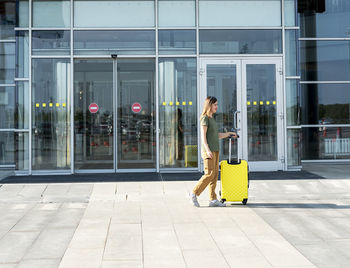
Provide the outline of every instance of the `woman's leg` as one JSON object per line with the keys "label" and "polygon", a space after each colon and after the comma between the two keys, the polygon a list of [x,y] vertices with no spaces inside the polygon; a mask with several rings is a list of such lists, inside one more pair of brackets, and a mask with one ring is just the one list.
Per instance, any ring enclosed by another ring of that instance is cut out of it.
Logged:
{"label": "woman's leg", "polygon": [[211,159],[209,158],[204,159],[204,174],[201,178],[197,183],[193,190],[193,193],[197,196],[199,196],[213,179],[216,173],[215,170],[215,162],[216,160],[215,153],[213,153],[213,157]]}
{"label": "woman's leg", "polygon": [[214,172],[213,177],[212,177],[210,182],[209,183],[209,196],[210,200],[217,200],[217,196],[215,192],[216,187],[219,173],[219,152],[213,152],[213,158],[215,159],[214,166]]}

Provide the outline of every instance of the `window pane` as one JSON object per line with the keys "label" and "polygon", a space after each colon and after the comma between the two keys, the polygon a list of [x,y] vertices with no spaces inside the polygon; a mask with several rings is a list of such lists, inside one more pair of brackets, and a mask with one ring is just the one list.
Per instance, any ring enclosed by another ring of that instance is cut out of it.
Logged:
{"label": "window pane", "polygon": [[300,56],[301,76],[303,81],[350,81],[350,41],[300,41]]}
{"label": "window pane", "polygon": [[15,126],[15,87],[0,87],[0,129],[7,129],[14,128]]}
{"label": "window pane", "polygon": [[301,129],[288,129],[287,132],[287,140],[288,160],[288,167],[295,166],[301,166],[300,151],[301,133]]}
{"label": "window pane", "polygon": [[51,0],[53,1],[43,0],[33,0],[33,27],[70,27],[70,1],[64,0],[60,1]]}
{"label": "window pane", "polygon": [[145,55],[155,54],[155,31],[150,30],[146,31],[128,31],[74,31],[74,53],[80,55],[86,55],[93,54],[97,55],[106,54],[108,55],[113,54],[147,54]]}
{"label": "window pane", "polygon": [[286,82],[286,94],[287,114],[287,125],[290,126],[294,126],[299,125],[300,119],[300,106],[298,88],[298,80],[291,80],[287,79]]}
{"label": "window pane", "polygon": [[16,82],[16,113],[15,117],[16,123],[16,127],[19,129],[28,129],[29,127],[29,107],[30,103],[29,96],[29,82],[25,81],[20,81]]}
{"label": "window pane", "polygon": [[350,84],[301,84],[302,124],[350,124]]}
{"label": "window pane", "polygon": [[307,10],[302,10],[299,5],[300,27],[301,37],[350,37],[350,19],[350,0],[325,0],[326,6],[325,12],[320,13],[316,13],[315,10],[311,11]]}
{"label": "window pane", "polygon": [[[113,122],[113,60],[76,60],[74,64],[74,134],[75,149],[74,153],[75,169],[114,169],[113,147],[114,145],[113,134],[114,129]],[[99,108],[96,113],[91,112],[89,108],[94,102]]]}
{"label": "window pane", "polygon": [[13,132],[0,132],[0,165],[15,165],[16,161],[15,160],[15,140],[14,142],[15,137],[15,133]]}
{"label": "window pane", "polygon": [[70,55],[70,31],[32,31],[32,47],[33,55]]}
{"label": "window pane", "polygon": [[0,40],[3,39],[15,39],[15,33],[14,28],[16,24],[16,1],[14,0],[4,0],[0,1]]}
{"label": "window pane", "polygon": [[17,56],[16,65],[16,77],[19,78],[28,78],[29,76],[29,41],[28,32],[26,31],[17,31],[16,34],[16,58]]}
{"label": "window pane", "polygon": [[296,76],[297,74],[297,36],[296,38],[297,31],[293,30],[286,30],[285,40],[286,44],[285,42],[286,48],[285,46],[286,54],[286,75],[289,76]]}
{"label": "window pane", "polygon": [[18,27],[28,27],[29,25],[29,1],[27,0],[21,0],[17,3],[19,4],[18,19]]}
{"label": "window pane", "polygon": [[296,6],[295,7],[296,3],[297,0],[284,0],[285,10],[285,26],[295,26],[296,24],[295,16]]}
{"label": "window pane", "polygon": [[195,1],[191,0],[158,0],[159,27],[176,27],[195,26],[196,20]]}
{"label": "window pane", "polygon": [[32,59],[32,66],[33,75],[32,80],[32,158],[32,166],[33,170],[49,170],[70,169],[70,95],[69,91],[70,85],[70,59]]}
{"label": "window pane", "polygon": [[159,54],[196,54],[196,34],[195,30],[159,30]]}
{"label": "window pane", "polygon": [[199,26],[281,26],[281,0],[263,0],[265,1],[257,0],[217,0],[199,0]]}
{"label": "window pane", "polygon": [[136,1],[138,0],[110,1],[97,1],[75,0],[74,3],[74,26],[77,27],[151,27],[155,25],[154,12],[154,1],[150,0]]}
{"label": "window pane", "polygon": [[269,54],[282,53],[282,36],[280,30],[200,30],[199,34],[200,44],[200,53],[204,54],[208,54],[212,53],[217,54]]}
{"label": "window pane", "polygon": [[198,163],[197,134],[197,98],[196,59],[159,59],[159,92],[160,114],[160,167],[164,168],[183,167],[197,167]]}
{"label": "window pane", "polygon": [[15,43],[0,43],[0,84],[12,84],[14,83],[15,71]]}
{"label": "window pane", "polygon": [[302,160],[308,160],[331,159],[350,159],[350,127],[314,127],[312,128],[302,128]]}

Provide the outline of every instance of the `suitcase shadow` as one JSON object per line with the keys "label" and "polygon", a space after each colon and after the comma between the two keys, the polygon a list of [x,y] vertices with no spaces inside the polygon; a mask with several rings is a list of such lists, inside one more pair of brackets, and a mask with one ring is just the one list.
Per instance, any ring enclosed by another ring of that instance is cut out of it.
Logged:
{"label": "suitcase shadow", "polygon": [[[332,203],[254,203],[250,203],[248,202],[246,206],[250,208],[284,208],[289,209],[287,208],[314,209],[350,209],[350,205],[340,205]],[[228,203],[227,205],[228,207],[233,206],[231,207],[238,206],[244,206],[243,204],[239,203]]]}

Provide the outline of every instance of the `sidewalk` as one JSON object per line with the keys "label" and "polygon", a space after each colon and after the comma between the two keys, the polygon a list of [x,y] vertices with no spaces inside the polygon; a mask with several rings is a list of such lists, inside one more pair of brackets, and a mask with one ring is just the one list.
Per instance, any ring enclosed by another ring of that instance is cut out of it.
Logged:
{"label": "sidewalk", "polygon": [[248,205],[235,204],[225,208],[208,208],[207,191],[200,196],[201,209],[190,206],[186,195],[194,185],[195,181],[173,181],[66,184],[13,184],[3,185],[0,189],[0,268],[18,267],[22,268],[79,267],[153,267],[201,267],[350,267],[350,180],[342,179],[312,180],[251,180]]}

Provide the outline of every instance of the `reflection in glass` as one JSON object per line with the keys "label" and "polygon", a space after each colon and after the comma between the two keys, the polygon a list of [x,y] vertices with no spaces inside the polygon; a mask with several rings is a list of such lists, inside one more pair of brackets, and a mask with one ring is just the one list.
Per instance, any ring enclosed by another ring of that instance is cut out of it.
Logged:
{"label": "reflection in glass", "polygon": [[159,54],[196,54],[196,34],[195,30],[159,30]]}
{"label": "reflection in glass", "polygon": [[198,163],[197,130],[197,124],[198,120],[197,113],[197,93],[196,64],[196,59],[165,59],[163,58],[159,60],[159,77],[160,131],[160,168],[166,167],[170,168],[175,167],[197,167]]}
{"label": "reflection in glass", "polygon": [[317,13],[315,11],[301,10],[299,7],[300,25],[300,29],[301,37],[317,37],[324,38],[339,37],[337,38],[346,37],[350,37],[350,31],[349,33],[350,25],[350,0],[325,0],[326,7],[325,12],[321,12]]}
{"label": "reflection in glass", "polygon": [[17,26],[20,27],[26,28],[29,27],[29,1],[27,0],[20,0],[16,3],[18,3],[18,11],[17,22]]}
{"label": "reflection in glass", "polygon": [[287,142],[288,162],[288,167],[295,166],[301,166],[300,151],[301,133],[300,129],[288,129],[287,132]]}
{"label": "reflection in glass", "polygon": [[1,0],[0,3],[0,40],[3,39],[15,39],[15,33],[14,28],[16,24],[16,0]]}
{"label": "reflection in glass", "polygon": [[300,57],[301,75],[303,81],[350,81],[350,40],[346,41],[300,41]]}
{"label": "reflection in glass", "polygon": [[[74,64],[74,140],[75,156],[74,154],[75,169],[113,169],[113,148],[114,144],[113,139],[113,64],[112,60],[76,60]],[[98,111],[90,110],[89,106],[94,103],[98,105]]]}
{"label": "reflection in glass", "polygon": [[350,128],[344,127],[308,127],[302,129],[302,160],[309,160],[332,159],[346,159],[350,157]]}
{"label": "reflection in glass", "polygon": [[16,128],[21,129],[28,129],[29,127],[29,112],[30,106],[29,91],[29,82],[27,81],[17,81],[16,84],[16,111],[15,116]]}
{"label": "reflection in glass", "polygon": [[32,31],[32,49],[33,55],[70,55],[70,31]]}
{"label": "reflection in glass", "polygon": [[15,136],[14,132],[0,132],[0,165],[15,165],[16,161],[15,160],[15,139],[14,141]]}
{"label": "reflection in glass", "polygon": [[49,170],[70,169],[70,96],[70,59],[32,59],[32,69],[33,73],[32,82],[32,170]]}
{"label": "reflection in glass", "polygon": [[247,64],[246,72],[247,78],[247,113],[248,135],[248,157],[249,161],[277,161],[277,139],[276,98],[276,66],[273,64]]}
{"label": "reflection in glass", "polygon": [[28,32],[26,31],[16,31],[16,77],[19,78],[28,78],[29,76],[29,39]]}
{"label": "reflection in glass", "polygon": [[302,124],[350,124],[350,84],[301,84]]}
{"label": "reflection in glass", "polygon": [[257,0],[235,0],[231,1],[219,0],[199,0],[199,26],[260,26],[281,26],[281,0],[263,0],[265,1]]}
{"label": "reflection in glass", "polygon": [[88,55],[93,54],[97,55],[106,54],[108,55],[113,54],[147,54],[145,55],[155,54],[155,31],[149,30],[124,30],[122,31],[74,31],[74,53],[80,55]]}
{"label": "reflection in glass", "polygon": [[195,1],[191,0],[158,0],[158,13],[159,27],[183,27],[190,26],[194,27],[196,22],[195,7]]}
{"label": "reflection in glass", "polygon": [[285,22],[285,26],[296,26],[296,4],[297,0],[284,0],[284,12],[285,16],[284,18]]}
{"label": "reflection in glass", "polygon": [[297,35],[296,37],[297,31],[295,30],[286,30],[285,33],[285,43],[286,59],[285,57],[286,63],[286,75],[289,76],[296,76],[297,74]]}
{"label": "reflection in glass", "polygon": [[[211,64],[207,66],[206,74],[207,72],[207,96],[215,96],[218,100],[218,109],[215,117],[217,124],[219,132],[231,131],[234,126],[233,123],[234,119],[233,114],[237,109],[237,66],[233,64]],[[227,139],[220,139],[220,159],[228,159],[229,149],[229,144]],[[232,150],[231,155],[233,159],[237,158],[238,148],[237,140],[233,139],[232,142]]]}
{"label": "reflection in glass", "polygon": [[15,71],[15,43],[1,43],[0,41],[0,84],[12,84],[14,83]]}
{"label": "reflection in glass", "polygon": [[28,170],[29,168],[29,133],[15,133],[16,144],[15,151],[16,166],[16,170]]}
{"label": "reflection in glass", "polygon": [[33,27],[47,27],[51,28],[60,27],[70,27],[70,0],[33,0]]}
{"label": "reflection in glass", "polygon": [[300,121],[300,100],[298,86],[298,80],[288,80],[290,79],[286,80],[286,102],[287,108],[286,106],[287,118],[287,125],[290,126],[294,126],[299,125]]}
{"label": "reflection in glass", "polygon": [[155,63],[153,59],[120,59],[117,63],[117,119],[118,123],[117,127],[118,131],[117,136],[118,142],[117,146],[118,150],[117,164],[117,168],[121,169],[156,168],[156,149],[155,120]]}
{"label": "reflection in glass", "polygon": [[200,43],[199,45],[200,53],[205,54],[271,54],[282,53],[282,39],[281,30],[199,30],[199,39]]}
{"label": "reflection in glass", "polygon": [[0,129],[7,129],[14,128],[15,126],[15,87],[4,87],[0,86]]}
{"label": "reflection in glass", "polygon": [[121,1],[115,0],[98,1],[80,0],[74,0],[74,27],[124,27],[152,27],[155,25],[154,4],[154,0],[125,0]]}

